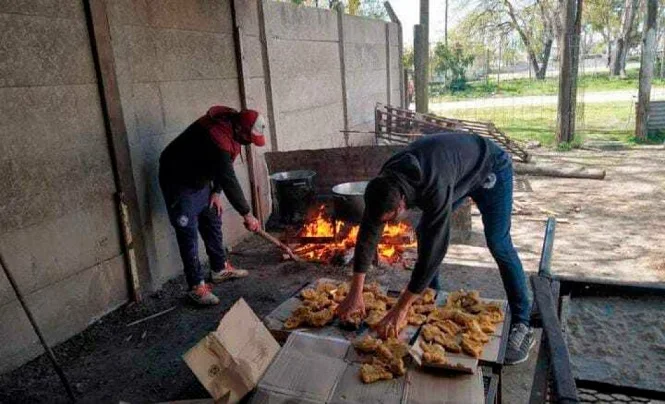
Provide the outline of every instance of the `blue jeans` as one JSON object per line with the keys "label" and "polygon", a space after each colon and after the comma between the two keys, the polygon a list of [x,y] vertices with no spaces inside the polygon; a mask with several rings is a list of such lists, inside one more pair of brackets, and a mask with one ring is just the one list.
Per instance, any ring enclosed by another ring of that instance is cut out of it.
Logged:
{"label": "blue jeans", "polygon": [[190,288],[204,281],[204,273],[199,260],[198,251],[198,231],[201,234],[212,269],[218,271],[223,269],[226,261],[221,228],[222,222],[216,211],[208,206],[211,193],[211,187],[207,186],[199,190],[174,185],[160,177],[160,184],[165,200],[170,221],[174,228],[187,282]]}
{"label": "blue jeans", "polygon": [[[468,195],[476,204],[481,214],[487,246],[498,265],[511,312],[513,324],[520,322],[529,325],[531,307],[526,280],[522,264],[514,247],[510,235],[513,192],[513,169],[511,164],[506,164],[502,157],[502,164],[498,164],[499,170],[495,171],[496,181],[494,187],[487,189],[482,187],[473,191]],[[440,290],[439,272],[429,286]],[[460,206],[465,198],[460,199],[453,204],[453,210]]]}

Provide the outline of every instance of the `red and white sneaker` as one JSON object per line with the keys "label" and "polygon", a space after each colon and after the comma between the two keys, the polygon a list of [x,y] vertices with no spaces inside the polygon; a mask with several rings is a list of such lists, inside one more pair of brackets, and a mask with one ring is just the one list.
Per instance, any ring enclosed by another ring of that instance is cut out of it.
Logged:
{"label": "red and white sneaker", "polygon": [[211,285],[202,283],[192,288],[192,290],[188,294],[191,300],[200,305],[216,305],[220,303],[220,301],[218,297],[212,293]]}
{"label": "red and white sneaker", "polygon": [[220,271],[211,271],[211,278],[213,283],[220,283],[231,279],[242,278],[248,276],[248,271],[243,269],[233,267],[228,261],[225,264],[224,269]]}

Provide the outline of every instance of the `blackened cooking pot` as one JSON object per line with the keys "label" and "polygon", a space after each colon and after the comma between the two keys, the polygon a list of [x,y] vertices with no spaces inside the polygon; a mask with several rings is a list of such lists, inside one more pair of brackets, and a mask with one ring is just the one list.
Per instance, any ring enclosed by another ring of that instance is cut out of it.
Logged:
{"label": "blackened cooking pot", "polygon": [[360,182],[351,182],[335,185],[332,189],[334,197],[334,206],[336,219],[359,224],[362,218],[365,206],[364,199],[364,195],[368,182],[369,181],[362,181]]}
{"label": "blackened cooking pot", "polygon": [[272,174],[270,177],[274,185],[275,192],[277,199],[277,208],[281,224],[299,224],[304,220],[308,209],[312,203],[314,198],[314,179],[316,172],[309,170],[297,170]]}

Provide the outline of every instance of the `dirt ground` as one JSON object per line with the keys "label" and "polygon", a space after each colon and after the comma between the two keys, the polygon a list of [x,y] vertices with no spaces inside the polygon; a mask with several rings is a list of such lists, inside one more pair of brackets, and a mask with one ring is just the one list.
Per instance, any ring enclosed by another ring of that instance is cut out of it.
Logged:
{"label": "dirt ground", "polygon": [[[128,305],[108,315],[77,336],[54,348],[81,402],[100,403],[142,403],[201,398],[208,396],[181,359],[182,354],[216,326],[219,319],[239,297],[244,297],[259,316],[265,315],[304,284],[319,277],[345,278],[349,269],[310,264],[280,263],[280,253],[254,236],[234,248],[234,264],[251,270],[249,278],[232,281],[215,287],[215,291],[223,300],[219,306],[202,309],[189,305],[185,298],[184,280],[180,278],[166,284],[162,290],[149,297],[141,305]],[[562,154],[542,153],[535,158],[539,164],[574,163],[608,169],[605,181],[540,178],[529,178],[532,192],[516,192],[515,198],[522,214],[514,216],[513,236],[528,273],[537,271],[544,228],[544,218],[550,210],[569,221],[557,226],[553,267],[555,274],[665,284],[665,258],[662,248],[664,240],[662,204],[665,200],[665,154],[662,150],[642,149],[638,150],[603,152],[581,150]],[[504,298],[499,274],[484,244],[480,219],[476,215],[471,245],[453,245],[442,267],[445,290],[469,288],[480,289],[482,296]],[[50,402],[66,402],[66,397],[47,359],[42,356],[14,371],[0,376],[0,403]],[[534,364],[533,360],[526,364],[504,370],[503,399],[510,403],[525,402],[528,397]],[[392,288],[401,288],[406,282],[411,272],[376,269],[369,276]],[[174,310],[160,317],[128,327],[130,322],[175,306]]]}

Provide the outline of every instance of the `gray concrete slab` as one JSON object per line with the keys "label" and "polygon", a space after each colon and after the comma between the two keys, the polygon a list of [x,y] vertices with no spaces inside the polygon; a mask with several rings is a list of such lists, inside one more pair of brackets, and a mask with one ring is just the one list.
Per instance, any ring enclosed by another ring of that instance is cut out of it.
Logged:
{"label": "gray concrete slab", "polygon": [[260,32],[258,13],[258,0],[243,0],[236,2],[237,22],[241,30],[244,35],[253,35],[258,36]]}
{"label": "gray concrete slab", "polygon": [[170,132],[178,132],[183,130],[190,124],[208,111],[212,105],[219,104],[236,108],[240,108],[238,84],[237,78],[219,80],[203,80],[163,82],[159,84],[161,93],[165,119],[165,129]]}
{"label": "gray concrete slab", "polygon": [[139,0],[115,0],[107,3],[108,14],[111,24],[126,25],[139,25],[160,28],[168,28],[197,31],[231,33],[233,32],[230,8],[230,0],[172,0],[160,2],[154,2]]}
{"label": "gray concrete slab", "polygon": [[339,139],[343,145],[343,136],[339,131],[343,128],[342,106],[341,101],[339,103],[303,110],[292,112],[281,112],[277,114],[277,121],[280,129],[278,141],[281,151],[317,148],[335,147],[340,145]]}
{"label": "gray concrete slab", "polygon": [[350,43],[372,43],[385,45],[385,23],[384,21],[355,16],[345,15],[343,19],[344,41]]}
{"label": "gray concrete slab", "polygon": [[305,76],[298,76],[288,79],[275,81],[273,84],[274,94],[273,93],[274,101],[280,112],[290,112],[313,108],[342,102],[341,81],[339,72],[332,71],[324,71]]}
{"label": "gray concrete slab", "polygon": [[95,77],[87,31],[84,21],[68,19],[57,19],[11,14],[0,14],[0,30],[3,34],[2,45],[0,49],[0,58],[3,62],[0,66],[0,87],[95,83]]}
{"label": "gray concrete slab", "polygon": [[[117,256],[78,273],[57,283],[36,291],[25,298],[47,341],[52,345],[61,342],[84,329],[97,318],[124,303],[127,299],[127,292],[123,256]],[[38,340],[16,301],[0,306],[0,339],[4,342],[0,348],[0,372],[5,372],[38,355],[41,351]]]}
{"label": "gray concrete slab", "polygon": [[83,3],[77,0],[37,0],[27,1],[5,0],[0,0],[0,13],[15,14],[38,16],[53,18],[65,18],[79,21],[83,20],[84,16]]}
{"label": "gray concrete slab", "polygon": [[326,41],[338,41],[337,22],[337,18],[336,14],[327,10],[308,7],[297,6],[289,3],[269,1],[265,3],[264,11],[267,24],[267,34],[272,37],[286,39]]}
{"label": "gray concrete slab", "polygon": [[339,52],[338,44],[331,42],[295,41],[276,39],[271,42],[270,63],[271,73],[275,77],[275,81],[300,75],[306,75],[323,71],[335,71],[340,75]]}
{"label": "gray concrete slab", "polygon": [[378,44],[356,43],[345,44],[345,66],[348,72],[352,72],[362,70],[369,70],[386,69],[386,50],[385,43]]}
{"label": "gray concrete slab", "polygon": [[[11,269],[17,282],[25,294],[58,282],[98,263],[120,254],[121,250],[117,223],[115,219],[116,211],[115,204],[109,200],[88,210],[74,212],[67,216],[26,228],[5,232],[0,237],[0,244],[7,263]],[[0,306],[13,299],[13,293],[6,287],[0,286]]]}

